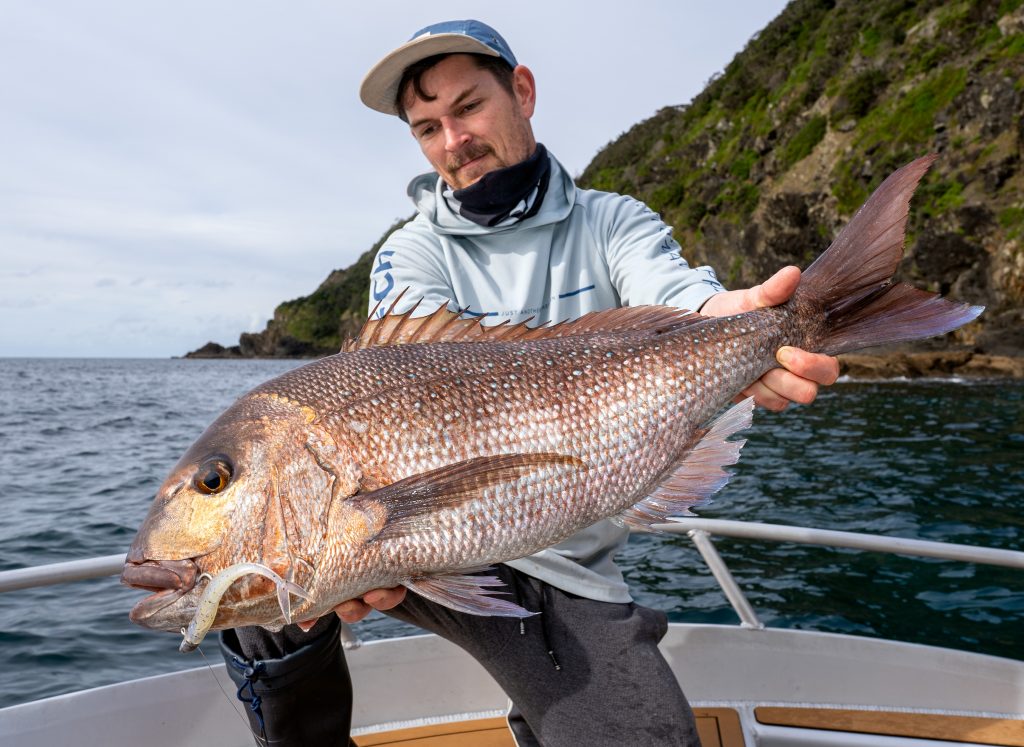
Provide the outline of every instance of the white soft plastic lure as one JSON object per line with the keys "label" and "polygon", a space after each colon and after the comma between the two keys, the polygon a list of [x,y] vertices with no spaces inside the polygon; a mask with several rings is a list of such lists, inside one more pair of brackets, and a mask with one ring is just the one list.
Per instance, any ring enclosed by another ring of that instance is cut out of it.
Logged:
{"label": "white soft plastic lure", "polygon": [[291,609],[289,593],[306,600],[312,599],[303,588],[282,578],[269,568],[257,563],[238,563],[223,570],[215,576],[202,575],[210,579],[198,602],[196,613],[186,629],[182,629],[183,640],[178,648],[180,652],[187,653],[196,649],[212,626],[221,600],[228,589],[237,579],[250,574],[258,574],[275,582],[278,594],[278,601],[286,623],[291,623]]}

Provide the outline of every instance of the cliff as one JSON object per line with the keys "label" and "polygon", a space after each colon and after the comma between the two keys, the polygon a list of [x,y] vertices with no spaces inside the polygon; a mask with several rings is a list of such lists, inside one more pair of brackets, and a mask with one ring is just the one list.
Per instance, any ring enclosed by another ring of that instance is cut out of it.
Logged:
{"label": "cliff", "polygon": [[[785,264],[807,265],[887,174],[921,154],[934,151],[940,156],[915,196],[908,231],[908,252],[899,279],[988,308],[979,321],[946,337],[903,352],[941,356],[1024,356],[1024,174],[1021,169],[1024,131],[1024,0],[953,2],[894,0],[793,0],[691,103],[667,107],[602,148],[578,180],[581,186],[631,194],[645,201],[672,225],[690,263],[712,265],[729,288],[755,284]],[[366,311],[368,270],[376,246],[349,269],[333,272],[312,295],[281,304],[264,333],[241,336],[237,355],[316,355],[334,351]]]}

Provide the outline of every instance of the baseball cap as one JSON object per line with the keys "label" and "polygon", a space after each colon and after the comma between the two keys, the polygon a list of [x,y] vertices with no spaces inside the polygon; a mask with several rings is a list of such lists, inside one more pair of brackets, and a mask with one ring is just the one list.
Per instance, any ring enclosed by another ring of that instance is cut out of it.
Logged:
{"label": "baseball cap", "polygon": [[387,55],[371,68],[364,78],[360,87],[360,99],[370,108],[387,114],[398,115],[395,100],[403,73],[411,65],[432,55],[455,53],[474,53],[501,57],[514,69],[518,64],[510,48],[497,31],[482,22],[472,19],[441,22],[428,26],[416,32],[410,40]]}

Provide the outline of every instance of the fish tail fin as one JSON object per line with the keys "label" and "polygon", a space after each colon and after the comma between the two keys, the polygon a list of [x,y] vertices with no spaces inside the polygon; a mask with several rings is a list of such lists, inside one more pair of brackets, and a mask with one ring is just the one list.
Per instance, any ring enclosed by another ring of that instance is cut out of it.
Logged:
{"label": "fish tail fin", "polygon": [[865,347],[906,341],[944,334],[973,320],[983,311],[984,307],[952,302],[905,284],[892,283],[892,279],[902,258],[910,200],[920,180],[937,156],[933,154],[918,159],[891,174],[867,200],[824,253],[802,273],[800,284],[793,298],[794,305],[816,307],[825,311],[827,330],[818,350],[832,355]]}

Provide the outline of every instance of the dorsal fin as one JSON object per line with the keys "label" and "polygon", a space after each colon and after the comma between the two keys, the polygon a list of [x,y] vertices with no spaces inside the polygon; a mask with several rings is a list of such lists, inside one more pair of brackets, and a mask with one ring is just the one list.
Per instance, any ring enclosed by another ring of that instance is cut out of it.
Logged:
{"label": "dorsal fin", "polygon": [[485,326],[480,318],[466,318],[463,312],[450,311],[444,303],[430,314],[413,318],[420,302],[405,312],[395,314],[394,310],[405,291],[402,292],[382,318],[374,320],[377,310],[376,306],[356,338],[348,340],[341,349],[346,352],[367,348],[416,343],[533,340],[575,336],[586,334],[648,330],[656,333],[667,332],[702,321],[707,318],[698,314],[667,306],[649,306],[627,307],[589,313],[575,320],[533,327],[529,326],[531,319],[515,324],[504,322],[498,325]]}

